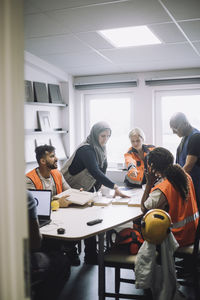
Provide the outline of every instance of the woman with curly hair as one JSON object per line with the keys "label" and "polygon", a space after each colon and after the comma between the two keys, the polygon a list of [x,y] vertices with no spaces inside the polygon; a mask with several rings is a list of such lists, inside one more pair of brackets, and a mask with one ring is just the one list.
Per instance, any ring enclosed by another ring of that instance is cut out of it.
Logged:
{"label": "woman with curly hair", "polygon": [[192,244],[194,241],[199,216],[194,188],[191,177],[178,165],[174,164],[174,158],[170,151],[161,147],[157,147],[147,155],[147,163],[146,178],[147,182],[141,202],[141,208],[144,213],[150,209],[159,208],[168,212],[171,217],[173,223],[172,230],[173,233],[180,246],[184,246]]}

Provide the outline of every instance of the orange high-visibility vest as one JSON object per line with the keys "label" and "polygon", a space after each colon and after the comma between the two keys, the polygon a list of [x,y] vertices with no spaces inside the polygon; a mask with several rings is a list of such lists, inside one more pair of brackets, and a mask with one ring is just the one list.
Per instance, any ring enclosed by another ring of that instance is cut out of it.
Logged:
{"label": "orange high-visibility vest", "polygon": [[174,235],[180,246],[184,246],[189,245],[194,243],[196,230],[198,224],[199,214],[197,206],[195,192],[192,180],[188,174],[189,186],[189,193],[186,201],[183,200],[180,194],[167,179],[157,185],[151,189],[151,192],[156,189],[160,189],[165,196],[168,202],[169,208],[169,214],[171,217],[173,225],[172,227],[172,231]]}
{"label": "orange high-visibility vest", "polygon": [[[61,193],[62,191],[62,176],[60,172],[56,169],[50,171],[51,174],[55,183],[57,194]],[[36,189],[42,190],[43,188],[43,186],[41,180],[36,171],[36,169],[33,169],[33,170],[27,173],[26,176],[31,179],[31,180],[34,184]]]}
{"label": "orange high-visibility vest", "polygon": [[[144,174],[144,161],[137,155],[137,151],[135,148],[131,147],[132,148],[129,148],[128,152],[124,154],[126,167],[127,167],[128,171],[126,175],[126,178],[130,183],[135,184],[141,185],[143,180]],[[144,157],[151,151],[156,147],[152,145],[142,145],[143,153],[144,153]],[[133,177],[132,173],[133,173],[136,168],[137,170],[137,177]]]}

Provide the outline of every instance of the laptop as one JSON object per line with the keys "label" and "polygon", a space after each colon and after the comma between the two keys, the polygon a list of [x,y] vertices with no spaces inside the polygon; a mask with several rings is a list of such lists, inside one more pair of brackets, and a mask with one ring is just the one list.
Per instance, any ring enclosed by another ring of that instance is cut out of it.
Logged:
{"label": "laptop", "polygon": [[51,190],[29,190],[36,202],[37,208],[38,222],[39,220],[39,227],[45,226],[51,222],[51,202],[52,194]]}

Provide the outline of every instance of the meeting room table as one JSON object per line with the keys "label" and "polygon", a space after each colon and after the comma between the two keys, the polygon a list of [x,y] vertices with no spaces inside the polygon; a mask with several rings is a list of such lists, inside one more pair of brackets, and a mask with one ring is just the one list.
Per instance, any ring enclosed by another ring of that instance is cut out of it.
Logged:
{"label": "meeting room table", "polygon": [[[130,207],[127,205],[113,205],[111,204],[107,206],[96,206],[92,205],[82,206],[71,206],[67,208],[61,208],[57,211],[53,211],[51,215],[51,223],[41,228],[40,227],[41,234],[49,238],[53,238],[62,239],[70,241],[79,241],[93,236],[98,235],[98,288],[99,300],[105,299],[103,293],[105,286],[104,263],[104,237],[105,233],[114,228],[121,225],[131,221],[141,215],[141,207]],[[87,225],[88,222],[98,219],[102,220],[101,222],[91,226]],[[64,228],[65,232],[61,234],[56,231],[60,228]]]}

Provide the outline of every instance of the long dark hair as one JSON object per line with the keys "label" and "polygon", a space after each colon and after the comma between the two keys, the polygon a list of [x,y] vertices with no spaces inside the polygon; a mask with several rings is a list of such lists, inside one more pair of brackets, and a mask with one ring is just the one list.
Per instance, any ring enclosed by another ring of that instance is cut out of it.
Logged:
{"label": "long dark hair", "polygon": [[156,171],[161,173],[162,177],[166,177],[170,183],[174,186],[174,188],[180,192],[181,197],[182,197],[185,201],[187,197],[189,192],[189,188],[187,175],[180,165],[176,164],[173,164],[174,160],[174,158],[171,152],[166,149],[161,147],[158,147],[149,153],[147,158],[148,162],[152,169]]}

